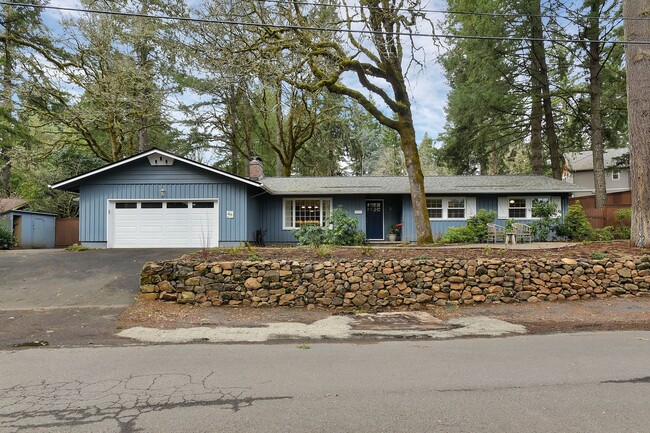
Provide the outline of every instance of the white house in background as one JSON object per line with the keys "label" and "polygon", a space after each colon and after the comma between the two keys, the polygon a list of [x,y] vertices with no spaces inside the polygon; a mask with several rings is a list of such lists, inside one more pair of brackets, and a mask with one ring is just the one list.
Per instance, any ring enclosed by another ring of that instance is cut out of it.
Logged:
{"label": "white house in background", "polygon": [[[574,193],[574,197],[593,195],[595,192],[595,188],[592,151],[566,153],[564,156],[566,164],[563,173],[563,181],[591,189],[591,192],[578,192]],[[604,164],[606,171],[606,189],[608,193],[613,193],[630,191],[630,175],[629,166],[616,168],[610,168],[616,165],[616,159],[629,152],[629,148],[622,148],[618,149],[609,149],[604,152]]]}

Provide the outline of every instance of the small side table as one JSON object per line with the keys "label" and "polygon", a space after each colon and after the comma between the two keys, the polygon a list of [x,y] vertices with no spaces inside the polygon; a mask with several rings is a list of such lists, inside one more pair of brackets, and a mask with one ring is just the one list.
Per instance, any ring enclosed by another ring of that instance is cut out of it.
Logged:
{"label": "small side table", "polygon": [[506,246],[509,242],[510,243],[514,245],[516,244],[516,233],[514,232],[505,232],[505,236],[504,237]]}

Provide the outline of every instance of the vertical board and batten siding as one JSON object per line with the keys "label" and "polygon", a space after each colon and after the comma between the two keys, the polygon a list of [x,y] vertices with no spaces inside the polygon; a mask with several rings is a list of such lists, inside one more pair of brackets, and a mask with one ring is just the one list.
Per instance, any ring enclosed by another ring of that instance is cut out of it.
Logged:
{"label": "vertical board and batten siding", "polygon": [[[293,235],[293,230],[283,230],[283,198],[332,198],[332,209],[341,206],[349,216],[357,219],[359,223],[359,230],[366,232],[365,208],[366,200],[379,199],[384,200],[384,234],[387,238],[390,225],[402,222],[401,217],[401,196],[354,195],[322,195],[282,196],[264,195],[257,197],[257,205],[259,209],[257,226],[266,229],[265,239],[266,243],[295,243],[296,239]],[[361,214],[356,214],[355,211],[361,211]]]}
{"label": "vertical board and batten siding", "polygon": [[[404,195],[402,202],[402,216],[404,223],[402,241],[409,242],[416,242],[416,236],[412,203],[409,195]],[[447,230],[451,227],[458,227],[466,225],[466,220],[430,220],[433,238],[437,239],[444,235]],[[493,195],[478,195],[472,196],[468,195],[464,197],[476,197],[476,211],[483,209],[490,211],[495,211],[498,215],[498,202],[499,196]],[[568,206],[568,195],[551,194],[560,197],[561,201],[561,213],[564,217]],[[504,225],[507,219],[497,219],[496,223],[500,225]],[[529,223],[533,220],[517,220],[525,223]],[[519,194],[516,196],[533,196],[530,194]],[[541,196],[547,196],[550,194],[538,194]],[[460,195],[454,195],[455,198]],[[440,195],[435,196],[440,198]]]}
{"label": "vertical board and batten siding", "polygon": [[[162,200],[185,199],[218,199],[219,221],[219,244],[237,244],[242,241],[247,241],[251,237],[247,234],[248,196],[248,186],[231,179],[203,171],[187,164],[177,161],[171,166],[150,166],[147,160],[138,160],[92,179],[80,186],[80,241],[88,245],[105,246],[107,241],[107,200],[112,199],[158,199]],[[234,211],[234,218],[226,219],[226,211]],[[165,197],[160,196],[161,189],[165,189]]]}
{"label": "vertical board and batten siding", "polygon": [[20,233],[13,233],[20,241],[17,248],[28,249],[55,248],[55,224],[56,216],[52,214],[48,214],[25,211],[11,211],[4,215],[7,220],[0,224],[6,227],[8,230],[13,231],[14,227],[14,221],[18,218],[22,219],[16,230],[20,230]]}
{"label": "vertical board and batten siding", "polygon": [[255,234],[258,229],[267,230],[264,234],[264,241],[268,242],[267,234],[269,230],[261,224],[261,214],[260,199],[268,198],[268,194],[256,188],[249,187],[247,191],[247,222],[246,233],[248,240],[252,242],[255,241]]}

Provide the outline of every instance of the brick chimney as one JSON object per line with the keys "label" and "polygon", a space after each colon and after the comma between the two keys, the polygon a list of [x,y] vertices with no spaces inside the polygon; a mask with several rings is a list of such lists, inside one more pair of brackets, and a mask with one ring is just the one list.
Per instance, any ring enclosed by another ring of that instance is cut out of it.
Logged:
{"label": "brick chimney", "polygon": [[249,178],[252,180],[257,181],[261,180],[264,176],[262,161],[260,157],[254,156],[249,163]]}

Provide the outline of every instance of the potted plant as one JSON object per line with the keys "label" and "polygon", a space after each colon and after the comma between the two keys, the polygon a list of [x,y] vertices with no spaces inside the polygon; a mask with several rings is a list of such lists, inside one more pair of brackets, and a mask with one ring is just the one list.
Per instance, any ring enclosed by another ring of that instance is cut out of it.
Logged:
{"label": "potted plant", "polygon": [[391,225],[389,233],[389,241],[394,242],[398,239],[396,238],[401,235],[402,225],[402,223],[398,223],[400,224],[395,224]]}

